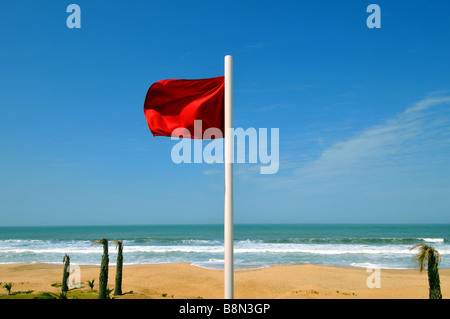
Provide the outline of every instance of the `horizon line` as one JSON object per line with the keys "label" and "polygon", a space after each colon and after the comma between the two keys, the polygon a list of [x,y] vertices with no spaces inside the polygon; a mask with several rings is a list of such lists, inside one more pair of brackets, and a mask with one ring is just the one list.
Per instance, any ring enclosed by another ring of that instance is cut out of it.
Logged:
{"label": "horizon line", "polygon": [[[0,229],[2,228],[27,227],[110,227],[151,226],[223,226],[223,223],[176,223],[172,224],[166,223],[158,223],[154,224],[85,224],[67,225],[69,224],[51,225],[0,225]],[[365,222],[357,222],[327,223],[307,222],[302,223],[235,223],[234,226],[257,225],[450,225],[449,222],[438,223],[434,222],[425,222],[421,223],[415,222],[406,222],[402,223],[398,222],[377,223]]]}

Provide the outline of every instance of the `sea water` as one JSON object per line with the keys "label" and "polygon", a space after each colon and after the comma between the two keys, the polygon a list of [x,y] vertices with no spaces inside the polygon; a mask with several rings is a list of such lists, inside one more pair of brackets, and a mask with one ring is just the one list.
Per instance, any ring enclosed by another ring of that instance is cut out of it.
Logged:
{"label": "sea water", "polygon": [[[450,268],[450,225],[327,225],[309,224],[271,225],[234,225],[234,256],[236,269],[248,269],[287,264],[315,264],[354,267],[405,269],[418,267],[412,260],[415,251],[410,251],[411,247],[417,244],[425,244],[433,246],[442,256],[441,268]],[[102,246],[91,246],[92,242],[101,238],[111,240],[123,240],[124,265],[186,262],[201,267],[223,269],[223,225],[150,225],[148,226],[72,226],[50,227],[0,227],[0,264],[17,263],[62,263],[64,254],[69,254],[72,264],[85,265],[100,265],[103,250]],[[110,264],[114,266],[117,254],[114,243],[110,243],[109,250]]]}

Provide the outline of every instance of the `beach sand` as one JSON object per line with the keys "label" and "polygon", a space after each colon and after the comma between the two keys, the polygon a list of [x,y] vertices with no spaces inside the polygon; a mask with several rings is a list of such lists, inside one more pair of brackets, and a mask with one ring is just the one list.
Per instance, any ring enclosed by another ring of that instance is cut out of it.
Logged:
{"label": "beach sand", "polygon": [[[348,268],[305,264],[307,265],[280,265],[260,269],[235,271],[235,299],[289,299],[293,298],[304,299],[406,299],[428,299],[428,282],[426,270],[422,274],[417,270],[380,270],[380,288],[368,288],[367,281],[371,274],[364,268]],[[122,290],[126,294],[115,298],[130,299],[161,299],[168,298],[183,299],[188,298],[223,299],[223,271],[200,268],[186,263],[174,263],[172,264],[135,265],[124,266]],[[13,291],[49,292],[59,294],[61,288],[51,287],[52,284],[61,282],[63,265],[47,264],[0,264],[0,281],[2,285],[7,282],[13,282]],[[95,279],[95,290],[98,289],[99,266],[80,266],[82,291],[90,291],[86,281]],[[450,295],[450,269],[440,269],[441,286],[443,298],[448,299]],[[115,266],[110,266],[108,286],[113,290],[115,278]],[[7,291],[0,287],[0,295],[6,295]]]}

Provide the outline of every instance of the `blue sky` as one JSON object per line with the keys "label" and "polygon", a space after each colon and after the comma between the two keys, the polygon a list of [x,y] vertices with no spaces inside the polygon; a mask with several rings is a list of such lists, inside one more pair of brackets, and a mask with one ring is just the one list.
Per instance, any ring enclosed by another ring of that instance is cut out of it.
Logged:
{"label": "blue sky", "polygon": [[[450,26],[448,1],[183,1],[77,1],[1,1],[0,9],[0,225],[53,225],[223,223],[223,167],[219,164],[174,164],[169,156],[175,142],[163,137],[153,137],[148,129],[143,112],[143,103],[148,88],[155,81],[170,78],[204,78],[223,75],[223,58],[227,53],[234,56],[234,127],[280,128],[280,169],[276,175],[260,175],[258,164],[235,164],[235,223],[450,223]],[[366,6],[375,2],[381,7],[381,29],[368,29]],[[68,29],[66,8],[73,2],[81,7],[81,29]]]}

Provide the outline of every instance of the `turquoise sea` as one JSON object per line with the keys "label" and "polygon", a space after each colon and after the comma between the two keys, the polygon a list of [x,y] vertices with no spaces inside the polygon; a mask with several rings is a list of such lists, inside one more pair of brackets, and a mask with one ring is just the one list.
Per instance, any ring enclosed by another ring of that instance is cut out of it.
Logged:
{"label": "turquoise sea", "polygon": [[[413,245],[423,243],[430,245],[438,250],[442,258],[441,268],[450,268],[450,225],[323,225],[315,224],[265,225],[255,224],[253,225],[235,225],[234,230],[235,235],[234,248],[236,269],[258,268],[279,264],[314,264],[353,267],[372,267],[402,269],[416,267],[411,258],[414,253],[409,251]],[[103,237],[111,240],[124,240],[124,265],[184,262],[207,268],[223,268],[223,225],[153,225],[151,226],[81,226],[47,227],[0,227],[0,264],[15,263],[61,263],[65,252],[69,255],[72,263],[82,265],[88,264],[97,265],[101,263],[102,246],[91,246],[92,242]],[[111,242],[109,250],[110,264],[115,265],[116,251],[115,246]]]}

